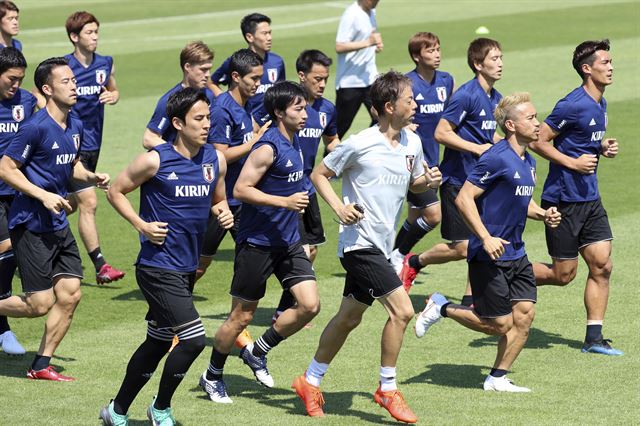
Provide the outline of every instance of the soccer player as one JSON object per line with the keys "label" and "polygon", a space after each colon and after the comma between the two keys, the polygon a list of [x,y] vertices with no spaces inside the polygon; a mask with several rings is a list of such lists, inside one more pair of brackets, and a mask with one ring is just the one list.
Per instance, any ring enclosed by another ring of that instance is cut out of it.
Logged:
{"label": "soccer player", "polygon": [[417,336],[422,337],[429,328],[443,317],[448,317],[472,330],[499,336],[497,356],[490,373],[484,381],[484,390],[507,392],[531,392],[528,388],[516,386],[506,375],[525,344],[534,317],[537,294],[533,268],[526,255],[522,237],[527,217],[544,221],[548,227],[557,227],[561,216],[555,207],[544,210],[533,201],[532,196],[536,181],[534,158],[526,151],[527,146],[538,139],[540,124],[528,93],[516,93],[502,99],[494,113],[495,117],[506,137],[484,153],[470,172],[456,199],[457,206],[473,233],[468,246],[468,265],[472,288],[474,308],[452,304],[441,294],[433,292],[423,311],[417,316],[415,330]]}
{"label": "soccer player", "polygon": [[[241,201],[233,198],[233,189],[247,156],[253,146],[266,131],[270,123],[263,125],[259,132],[254,134],[253,129],[253,120],[249,112],[245,108],[247,101],[257,92],[263,72],[263,61],[258,54],[248,49],[241,49],[232,55],[228,64],[230,76],[229,90],[219,95],[216,99],[216,103],[211,116],[212,127],[211,138],[216,149],[223,153],[227,162],[228,169],[225,178],[227,202],[235,218],[235,226],[229,230],[235,240],[240,217]],[[197,279],[204,275],[227,231],[212,219],[208,227],[200,257]]]}
{"label": "soccer player", "polygon": [[83,273],[79,252],[65,213],[72,208],[66,199],[67,191],[66,186],[70,178],[93,183],[105,188],[109,181],[109,175],[86,170],[78,159],[82,138],[82,123],[68,114],[76,101],[76,80],[65,58],[50,58],[39,64],[34,74],[35,85],[46,98],[46,105],[21,126],[0,161],[0,179],[19,192],[14,198],[9,213],[9,226],[11,241],[21,275],[23,295],[9,297],[0,301],[0,314],[12,317],[40,317],[48,314],[41,343],[27,375],[30,379],[61,381],[70,381],[75,379],[57,373],[48,363],[70,326],[75,309],[81,298],[80,281]]}
{"label": "soccer player", "polygon": [[22,52],[22,43],[18,40],[14,38],[19,32],[19,9],[14,2],[7,0],[2,0],[0,3],[0,48],[9,47],[13,47]]}
{"label": "soccer player", "polygon": [[[264,125],[270,118],[263,101],[266,91],[276,83],[286,79],[285,66],[282,57],[272,52],[272,37],[271,20],[268,16],[258,13],[252,13],[242,18],[240,25],[240,29],[249,49],[255,52],[262,58],[264,71],[258,88],[255,93],[247,102],[245,106],[259,126]],[[230,84],[230,75],[229,64],[231,59],[229,56],[211,76],[209,87],[217,97],[222,92],[221,86]]]}
{"label": "soccer player", "polygon": [[[326,243],[325,235],[315,188],[311,182],[310,175],[314,166],[321,139],[327,151],[331,152],[340,141],[337,135],[335,106],[329,101],[323,97],[329,75],[329,70],[332,60],[319,50],[304,50],[296,60],[296,67],[301,85],[307,90],[307,118],[305,126],[298,134],[304,162],[304,190],[308,192],[309,204],[300,217],[299,229],[304,249],[313,264],[317,254],[317,246]],[[296,302],[290,292],[284,291],[274,315],[273,322],[283,312]]]}
{"label": "soccer player", "polygon": [[[149,306],[147,317],[147,337],[130,359],[123,382],[117,395],[99,414],[105,425],[126,425],[128,409],[139,392],[149,380],[171,345],[174,334],[179,335],[179,343],[169,354],[165,363],[157,395],[148,409],[147,415],[154,425],[175,425],[170,402],[172,396],[193,362],[205,347],[205,331],[200,317],[194,306],[192,294],[199,253],[210,213],[215,215],[222,226],[228,228],[233,225],[233,217],[226,203],[224,180],[226,163],[223,155],[207,142],[210,124],[209,100],[203,91],[193,88],[184,88],[170,95],[167,101],[167,115],[176,131],[176,137],[172,143],[161,144],[137,157],[118,177],[109,190],[108,197],[115,209],[140,233],[141,249],[136,262],[136,276],[138,284]],[[138,215],[126,195],[140,187],[140,206]]]}
{"label": "soccer player", "polygon": [[[36,104],[36,98],[21,87],[27,65],[25,58],[19,50],[12,47],[0,49],[0,154],[4,153],[6,149],[25,119],[30,118],[34,111]],[[8,298],[12,293],[12,281],[16,267],[16,260],[12,249],[8,225],[8,216],[10,207],[15,195],[15,190],[0,180],[0,300]],[[19,342],[11,329],[6,316],[0,314],[0,344],[4,353],[12,355],[25,355],[25,350]]]}
{"label": "soccer player", "polygon": [[[180,65],[183,75],[182,81],[177,84],[162,96],[159,100],[152,116],[144,132],[143,139],[143,148],[150,149],[162,143],[167,142],[172,143],[176,136],[176,131],[166,114],[167,110],[166,106],[169,96],[183,88],[190,87],[202,90],[206,95],[209,101],[211,115],[215,104],[215,95],[206,87],[214,56],[213,52],[206,44],[201,41],[194,41],[186,45],[182,50],[180,54]],[[210,129],[209,143],[213,142],[212,135]]]}
{"label": "soccer player", "polygon": [[[497,41],[485,38],[478,38],[470,43],[467,54],[467,62],[475,77],[461,86],[452,96],[435,130],[435,140],[445,146],[443,159],[440,167],[443,175],[443,183],[440,189],[442,222],[441,227],[442,238],[449,242],[437,244],[430,249],[418,255],[411,254],[405,258],[401,275],[405,288],[410,286],[420,269],[428,265],[439,264],[465,259],[467,255],[468,240],[471,234],[455,204],[455,199],[468,174],[474,167],[478,159],[500,136],[495,133],[496,123],[493,112],[502,96],[494,87],[495,83],[501,79],[503,65],[501,47]],[[468,306],[472,303],[470,286],[468,281],[462,304]]]}
{"label": "soccer player", "polygon": [[[416,65],[415,69],[406,75],[412,80],[414,99],[418,105],[413,124],[417,125],[416,133],[420,136],[425,160],[429,166],[437,166],[439,162],[439,145],[434,138],[435,129],[454,88],[454,79],[449,73],[438,70],[441,58],[440,49],[440,41],[437,35],[429,32],[418,32],[410,39],[408,45],[409,55]],[[409,204],[408,216],[397,234],[391,259],[392,264],[397,272],[401,273],[404,257],[408,255],[413,247],[429,232],[433,230],[441,221],[440,203],[436,191],[431,189],[423,193],[408,193],[407,200]]]}
{"label": "soccer player", "polygon": [[[74,47],[74,52],[65,56],[74,74],[77,84],[77,102],[71,111],[71,116],[80,120],[83,124],[83,136],[79,159],[87,170],[96,171],[102,142],[104,115],[104,105],[115,105],[120,97],[115,78],[115,68],[112,57],[100,55],[96,53],[99,36],[99,22],[95,16],[85,11],[78,11],[69,16],[65,25],[68,36]],[[93,185],[71,181],[69,189],[71,206],[79,211],[78,228],[80,236],[96,271],[96,283],[103,284],[119,280],[126,274],[107,263],[101,251],[96,222],[97,197]]]}
{"label": "soccer player", "polygon": [[382,38],[377,28],[375,8],[380,0],[357,0],[345,9],[341,17],[337,32],[335,48],[337,55],[336,90],[337,125],[338,138],[342,139],[350,127],[361,105],[365,105],[372,119],[372,125],[375,119],[371,111],[370,87],[378,74],[376,63],[376,53],[382,52],[383,46]]}
{"label": "soccer player", "polygon": [[606,102],[603,96],[606,87],[612,83],[613,67],[607,39],[599,41],[586,41],[577,46],[573,54],[573,67],[582,79],[582,85],[560,100],[543,124],[539,141],[532,145],[533,150],[550,161],[549,170],[541,198],[543,207],[556,206],[563,215],[563,221],[559,228],[546,231],[547,246],[553,264],[535,263],[534,270],[538,285],[567,285],[575,278],[578,265],[578,253],[586,261],[589,271],[584,294],[584,301],[587,313],[586,337],[581,351],[609,355],[623,355],[621,351],[611,347],[610,340],[603,337],[602,328],[607,306],[612,267],[611,254],[613,237],[606,212],[601,202],[597,178],[597,168],[600,157],[613,158],[618,154],[618,141],[614,138],[604,138],[607,124]]}
{"label": "soccer player", "polygon": [[[437,168],[424,170],[420,137],[404,128],[412,122],[416,107],[409,78],[392,71],[377,77],[371,88],[372,103],[379,117],[379,124],[356,134],[338,145],[312,172],[311,178],[318,192],[337,215],[342,225],[338,247],[338,255],[347,274],[340,308],[324,329],[315,354],[305,374],[296,378],[292,386],[303,401],[309,416],[323,416],[323,398],[319,386],[330,364],[344,343],[350,332],[358,326],[366,309],[377,299],[388,312],[389,318],[382,331],[381,352],[380,385],[374,395],[375,402],[389,411],[394,418],[402,422],[415,423],[418,419],[406,403],[396,384],[396,364],[406,327],[411,320],[414,312],[409,296],[402,288],[402,284],[388,260],[393,246],[394,225],[408,191],[424,191],[438,185],[441,177]],[[334,176],[342,176],[342,200],[334,191],[329,180]]]}
{"label": "soccer player", "polygon": [[232,306],[229,316],[216,332],[209,367],[200,378],[200,385],[212,401],[220,403],[231,403],[223,379],[223,368],[236,338],[249,324],[266,289],[267,279],[274,273],[284,289],[292,293],[296,301],[295,306],[286,310],[260,338],[240,351],[240,356],[251,369],[259,382],[268,387],[273,387],[274,382],[266,366],[266,354],[286,338],[297,332],[319,312],[320,304],[315,277],[311,264],[300,243],[298,228],[298,216],[308,204],[308,195],[303,189],[304,167],[297,134],[304,127],[307,116],[305,90],[299,84],[285,81],[277,83],[265,94],[265,107],[275,123],[252,148],[234,188],[234,197],[242,201],[242,217],[236,240],[234,275],[231,286]]}

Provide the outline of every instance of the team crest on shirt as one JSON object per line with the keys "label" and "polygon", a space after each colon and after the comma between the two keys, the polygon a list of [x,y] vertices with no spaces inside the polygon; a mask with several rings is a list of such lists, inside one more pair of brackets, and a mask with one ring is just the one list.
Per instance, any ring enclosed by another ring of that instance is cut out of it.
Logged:
{"label": "team crest on shirt", "polygon": [[324,112],[319,112],[319,118],[320,124],[323,129],[326,127],[327,123],[327,114]]}
{"label": "team crest on shirt", "polygon": [[204,176],[205,181],[209,183],[213,182],[214,178],[214,168],[213,164],[209,163],[207,164],[202,164],[203,178]]}
{"label": "team crest on shirt", "polygon": [[14,105],[12,108],[12,116],[15,122],[21,122],[24,118],[25,114],[24,113],[24,106],[22,105]]}
{"label": "team crest on shirt", "polygon": [[436,90],[438,99],[442,102],[445,102],[447,98],[446,87],[437,87]]}
{"label": "team crest on shirt", "polygon": [[412,172],[414,165],[415,156],[413,155],[407,155],[405,156],[407,169],[410,172]]}
{"label": "team crest on shirt", "polygon": [[271,68],[267,69],[267,74],[268,78],[271,83],[275,83],[277,81],[278,77],[278,70],[275,68]]}
{"label": "team crest on shirt", "polygon": [[78,134],[73,134],[72,137],[76,151],[79,150],[80,144],[80,135]]}
{"label": "team crest on shirt", "polygon": [[105,70],[99,69],[101,70],[96,70],[96,80],[97,84],[102,85],[106,82],[107,73]]}
{"label": "team crest on shirt", "polygon": [[534,184],[538,181],[537,180],[536,169],[532,167],[530,169]]}

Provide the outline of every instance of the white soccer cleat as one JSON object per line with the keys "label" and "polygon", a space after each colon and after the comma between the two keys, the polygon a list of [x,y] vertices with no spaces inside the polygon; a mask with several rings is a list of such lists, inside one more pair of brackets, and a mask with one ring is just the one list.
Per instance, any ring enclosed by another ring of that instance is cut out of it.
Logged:
{"label": "white soccer cleat", "polygon": [[485,391],[509,392],[518,393],[527,393],[532,391],[528,388],[514,385],[512,381],[505,376],[499,378],[488,375],[484,382],[483,387]]}
{"label": "white soccer cleat", "polygon": [[10,330],[0,335],[0,340],[2,349],[6,354],[11,355],[24,355],[26,352],[23,346],[20,344],[15,334]]}
{"label": "white soccer cleat", "polygon": [[442,306],[449,301],[441,294],[436,292],[432,294],[427,301],[426,306],[423,311],[416,316],[415,331],[415,335],[419,338],[423,337],[430,327],[442,318],[440,311]]}
{"label": "white soccer cleat", "polygon": [[210,400],[217,403],[230,404],[233,402],[227,393],[225,384],[223,380],[208,380],[206,377],[206,370],[200,378],[199,383],[200,387],[206,392]]}
{"label": "white soccer cleat", "polygon": [[396,273],[399,277],[402,270],[404,258],[404,255],[400,254],[399,250],[395,249],[391,254],[390,258],[390,262]]}

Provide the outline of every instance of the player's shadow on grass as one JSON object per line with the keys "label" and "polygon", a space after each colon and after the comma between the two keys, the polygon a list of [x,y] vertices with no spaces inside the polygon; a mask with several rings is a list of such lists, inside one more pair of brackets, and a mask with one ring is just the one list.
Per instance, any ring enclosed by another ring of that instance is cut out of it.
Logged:
{"label": "player's shadow on grass", "polygon": [[402,384],[420,384],[425,383],[448,387],[477,389],[484,381],[486,374],[482,370],[486,370],[486,366],[472,365],[442,364],[432,364],[427,366],[425,371],[402,382]]}
{"label": "player's shadow on grass", "polygon": [[[24,378],[26,381],[26,373],[30,366],[36,352],[32,351],[28,351],[25,355],[19,356],[11,356],[4,353],[0,353],[0,376],[7,377]],[[77,360],[74,358],[58,356],[54,355],[51,364],[57,372],[62,373],[65,371],[65,367],[56,364],[55,360],[60,360],[66,362],[73,362]]]}
{"label": "player's shadow on grass", "polygon": [[[137,288],[128,292],[112,297],[112,300],[119,301],[144,301],[145,299],[140,290]],[[193,301],[204,301],[208,300],[207,298],[193,293]]]}
{"label": "player's shadow on grass", "polygon": [[[250,330],[252,326],[267,327],[271,326],[272,322],[272,317],[276,309],[272,307],[261,307],[259,306],[254,314],[254,316],[249,326]],[[203,315],[202,318],[215,320],[219,320],[224,321],[228,317],[229,313],[226,311],[220,313],[208,315]]]}
{"label": "player's shadow on grass", "polygon": [[[536,328],[531,328],[530,331],[529,337],[525,346],[525,349],[548,349],[557,345],[565,345],[574,349],[581,349],[583,342],[577,340],[567,339],[563,337],[559,334],[547,332]],[[496,346],[498,339],[496,336],[485,336],[474,340],[469,343],[469,346],[474,348],[490,346]]]}

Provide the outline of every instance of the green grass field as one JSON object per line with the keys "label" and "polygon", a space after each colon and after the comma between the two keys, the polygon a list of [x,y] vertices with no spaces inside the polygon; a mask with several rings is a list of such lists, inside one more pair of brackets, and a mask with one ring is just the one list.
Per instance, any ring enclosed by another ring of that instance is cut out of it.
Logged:
{"label": "green grass field", "polygon": [[[569,0],[564,2],[540,1],[448,1],[382,0],[378,8],[378,22],[386,47],[378,58],[379,70],[409,71],[412,67],[405,48],[408,38],[417,31],[434,31],[443,43],[442,69],[453,74],[458,85],[472,77],[466,65],[466,49],[477,27],[485,25],[504,47],[505,77],[495,86],[504,94],[519,90],[530,91],[541,117],[545,117],[556,101],[580,83],[571,65],[572,48],[585,39],[611,38],[615,82],[607,91],[609,124],[608,135],[619,139],[621,153],[616,160],[604,160],[599,171],[600,186],[614,232],[614,269],[605,333],[626,355],[614,358],[580,353],[586,323],[582,297],[587,268],[581,262],[575,283],[566,288],[541,287],[532,333],[510,376],[534,393],[506,395],[482,392],[481,384],[495,357],[496,339],[465,330],[452,321],[444,321],[420,341],[408,330],[398,366],[399,385],[422,424],[640,424],[640,335],[638,273],[640,214],[638,210],[637,136],[640,111],[639,51],[640,41],[640,3],[636,1]],[[121,98],[117,106],[107,107],[104,144],[99,168],[114,176],[141,150],[142,133],[159,96],[181,79],[177,53],[186,42],[201,38],[217,51],[214,66],[244,44],[238,29],[241,16],[257,10],[273,18],[274,50],[285,58],[289,78],[295,77],[294,61],[300,50],[317,47],[332,55],[338,19],[348,2],[275,0],[266,2],[194,1],[20,0],[22,31],[20,35],[30,67],[25,87],[32,88],[31,73],[40,60],[72,51],[62,24],[73,10],[90,10],[102,20],[99,53],[114,55]],[[124,280],[105,287],[95,285],[90,261],[82,249],[86,275],[82,299],[71,328],[52,362],[60,370],[79,379],[72,383],[32,382],[24,374],[38,346],[44,319],[10,321],[28,352],[25,357],[13,358],[0,354],[0,425],[98,425],[97,412],[118,390],[130,355],[144,338],[146,305],[135,283],[133,263],[139,249],[136,233],[100,196],[98,223],[106,260],[128,272]],[[340,303],[344,274],[335,254],[337,231],[326,205],[322,204],[328,241],[315,264],[323,307],[312,328],[303,330],[270,353],[269,366],[277,386],[270,390],[260,387],[238,357],[229,358],[225,372],[232,405],[214,405],[197,387],[198,377],[207,366],[212,335],[228,314],[233,255],[232,240],[227,239],[206,277],[196,285],[196,303],[208,333],[208,347],[193,366],[173,399],[174,412],[181,425],[216,424],[314,424],[289,386],[293,378],[304,371],[314,352],[320,333]],[[378,380],[380,333],[387,314],[375,304],[333,363],[323,383],[327,424],[390,423],[393,419],[371,399]],[[458,301],[467,275],[464,261],[425,270],[411,294],[415,309],[421,310],[427,293],[437,290]],[[273,279],[250,330],[258,337],[268,325],[281,290]],[[525,238],[531,260],[547,260],[542,223],[530,223]],[[133,425],[147,424],[145,410],[157,388],[159,372],[141,393],[130,410]],[[424,250],[439,240],[439,230],[426,237],[415,249]],[[539,159],[537,199],[548,164]],[[365,127],[368,119],[362,110],[351,130]],[[335,98],[331,87],[325,95]]]}

